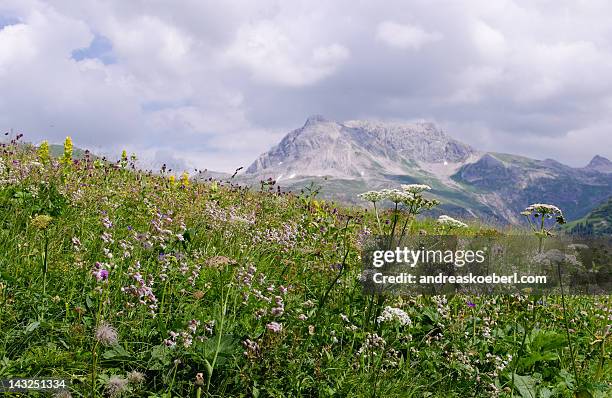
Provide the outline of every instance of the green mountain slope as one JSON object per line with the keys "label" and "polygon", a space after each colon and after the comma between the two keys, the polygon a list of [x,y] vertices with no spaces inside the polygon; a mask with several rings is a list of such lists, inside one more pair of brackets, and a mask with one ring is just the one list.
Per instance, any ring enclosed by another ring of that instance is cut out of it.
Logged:
{"label": "green mountain slope", "polygon": [[572,234],[589,235],[605,235],[612,234],[612,196],[609,199],[588,213],[588,215],[580,219],[574,221],[568,224],[567,228]]}

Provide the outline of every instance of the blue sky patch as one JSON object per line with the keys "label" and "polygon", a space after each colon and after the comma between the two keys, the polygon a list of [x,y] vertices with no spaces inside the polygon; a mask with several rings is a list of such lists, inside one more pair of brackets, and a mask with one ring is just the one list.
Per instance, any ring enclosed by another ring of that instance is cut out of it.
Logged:
{"label": "blue sky patch", "polygon": [[0,30],[7,26],[14,25],[21,23],[21,21],[17,18],[11,16],[5,15],[1,15],[0,13]]}
{"label": "blue sky patch", "polygon": [[105,65],[117,63],[116,57],[113,51],[112,43],[107,37],[96,34],[94,38],[88,47],[77,49],[72,52],[72,58],[77,61],[80,61],[84,59],[98,59]]}

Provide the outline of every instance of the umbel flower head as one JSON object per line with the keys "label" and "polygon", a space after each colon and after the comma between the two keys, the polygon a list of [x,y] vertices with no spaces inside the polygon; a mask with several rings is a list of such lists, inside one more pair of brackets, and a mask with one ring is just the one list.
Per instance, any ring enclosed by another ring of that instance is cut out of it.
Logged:
{"label": "umbel flower head", "polygon": [[554,218],[556,222],[560,224],[564,224],[565,220],[561,210],[556,206],[550,204],[536,203],[528,206],[521,214],[527,217],[532,216],[535,218],[543,217],[544,218],[550,219]]}
{"label": "umbel flower head", "polygon": [[417,194],[422,192],[426,190],[431,190],[431,186],[424,184],[402,184],[401,187],[405,192],[408,192],[413,194]]}
{"label": "umbel flower head", "polygon": [[[536,203],[528,206],[521,213],[527,220],[533,232],[538,236],[543,237],[552,235],[552,230],[556,224],[565,224],[565,219],[560,209],[556,206],[550,204]],[[547,225],[546,220],[555,220]]]}
{"label": "umbel flower head", "polygon": [[96,329],[95,334],[95,338],[97,342],[105,346],[111,346],[117,344],[118,340],[118,335],[116,329],[107,322],[101,322],[99,326]]}
{"label": "umbel flower head", "polygon": [[440,225],[449,227],[454,228],[463,228],[468,226],[468,225],[447,215],[442,215],[437,219],[437,223]]}
{"label": "umbel flower head", "polygon": [[375,203],[380,201],[384,199],[384,195],[380,192],[376,191],[368,191],[358,195],[359,198],[363,200]]}
{"label": "umbel flower head", "polygon": [[402,310],[403,309],[387,306],[386,306],[380,316],[375,320],[379,323],[392,322],[397,322],[401,325],[404,326],[408,325],[409,326],[413,323],[407,313]]}
{"label": "umbel flower head", "polygon": [[380,191],[384,196],[384,198],[389,200],[394,203],[401,203],[410,199],[411,195],[407,193],[397,189],[382,189],[384,190]]}

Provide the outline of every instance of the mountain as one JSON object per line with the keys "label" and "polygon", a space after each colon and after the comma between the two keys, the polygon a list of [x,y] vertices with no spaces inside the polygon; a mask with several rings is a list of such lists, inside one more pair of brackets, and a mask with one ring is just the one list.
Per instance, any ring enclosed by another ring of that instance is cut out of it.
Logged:
{"label": "mountain", "polygon": [[567,228],[572,234],[587,235],[612,235],[612,196],[610,198],[592,210],[584,217],[568,224]]}
{"label": "mountain", "polygon": [[611,161],[597,155],[585,168],[573,168],[551,159],[539,160],[513,155],[480,151],[451,137],[432,123],[392,123],[357,120],[342,122],[328,120],[321,116],[311,116],[303,126],[289,133],[275,146],[255,160],[244,173],[237,176],[236,181],[253,185],[271,177],[285,190],[299,190],[312,183],[320,186],[321,197],[348,203],[362,203],[355,195],[366,190],[395,187],[403,183],[425,183],[432,186],[431,195],[444,203],[437,211],[464,217],[473,217],[504,223],[517,223],[521,221],[520,211],[533,202],[553,203],[562,208],[568,219],[576,219],[584,216],[597,205],[612,195],[612,182]]}
{"label": "mountain", "polygon": [[594,170],[606,173],[612,173],[612,162],[606,158],[598,155],[596,155],[585,168],[589,170]]}

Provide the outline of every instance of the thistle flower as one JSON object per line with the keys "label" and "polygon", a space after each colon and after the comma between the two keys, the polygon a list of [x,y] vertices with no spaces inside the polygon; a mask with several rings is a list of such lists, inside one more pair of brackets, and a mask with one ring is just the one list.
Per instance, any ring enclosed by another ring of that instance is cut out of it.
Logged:
{"label": "thistle flower", "polygon": [[408,192],[413,194],[417,194],[422,192],[426,190],[431,190],[431,186],[424,184],[402,184],[401,187],[405,192]]}
{"label": "thistle flower", "polygon": [[31,222],[34,227],[40,230],[44,230],[48,228],[53,219],[51,216],[47,215],[38,215],[33,218]]}
{"label": "thistle flower", "polygon": [[437,223],[443,226],[446,226],[452,228],[464,228],[468,226],[468,225],[447,215],[442,215],[437,219]]}
{"label": "thistle flower", "polygon": [[102,322],[97,328],[95,332],[95,338],[97,342],[105,346],[111,346],[117,344],[118,340],[118,335],[116,329],[107,322]]}
{"label": "thistle flower", "polygon": [[128,380],[122,377],[118,376],[111,376],[107,382],[105,388],[106,392],[109,396],[113,398],[118,397],[127,392],[128,388]]}
{"label": "thistle flower", "polygon": [[46,164],[50,161],[49,146],[48,141],[44,140],[40,145],[37,151],[38,158],[42,164]]}

